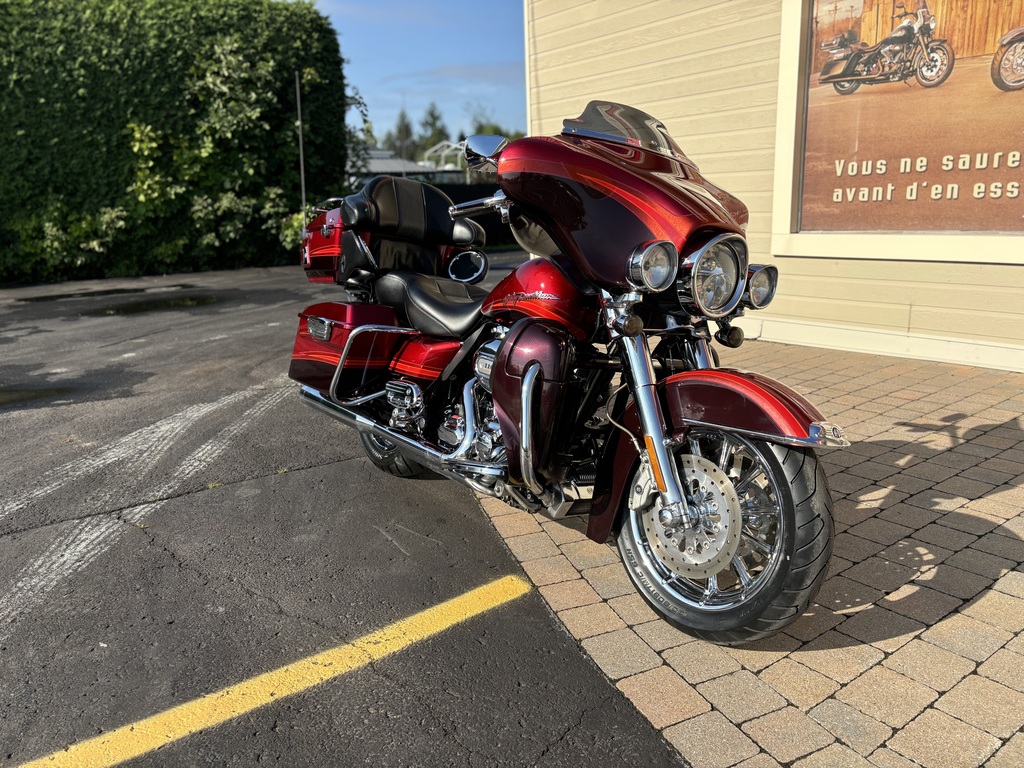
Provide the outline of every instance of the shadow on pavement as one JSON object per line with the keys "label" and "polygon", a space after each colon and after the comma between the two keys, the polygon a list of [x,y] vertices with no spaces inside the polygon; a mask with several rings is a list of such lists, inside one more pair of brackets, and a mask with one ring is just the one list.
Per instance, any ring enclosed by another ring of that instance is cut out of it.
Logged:
{"label": "shadow on pavement", "polygon": [[[884,640],[905,640],[960,609],[969,614],[999,578],[1018,568],[1024,555],[1019,514],[1024,498],[1024,488],[1013,484],[1019,464],[998,458],[1001,450],[1014,448],[1024,437],[1016,418],[1002,423],[987,423],[961,413],[935,421],[895,422],[893,431],[906,439],[868,439],[851,448],[822,455],[833,487],[837,535],[829,575],[810,610],[786,631],[797,638],[814,639],[813,650],[852,646],[856,641],[884,646]],[[842,623],[843,634],[826,631]],[[988,436],[984,443],[971,442],[982,435]]]}

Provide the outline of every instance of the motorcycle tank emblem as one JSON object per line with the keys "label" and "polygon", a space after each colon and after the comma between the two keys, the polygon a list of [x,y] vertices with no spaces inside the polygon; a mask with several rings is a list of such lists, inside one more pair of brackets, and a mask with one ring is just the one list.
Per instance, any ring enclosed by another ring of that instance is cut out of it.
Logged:
{"label": "motorcycle tank emblem", "polygon": [[520,303],[533,300],[548,301],[562,301],[561,297],[545,292],[537,291],[530,293],[518,292],[509,294],[503,297],[497,304],[499,306],[513,308]]}

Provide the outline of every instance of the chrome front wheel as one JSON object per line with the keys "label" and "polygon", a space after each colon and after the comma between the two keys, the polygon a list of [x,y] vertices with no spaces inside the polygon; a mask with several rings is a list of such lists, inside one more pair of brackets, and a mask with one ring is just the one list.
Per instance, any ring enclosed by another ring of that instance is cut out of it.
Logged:
{"label": "chrome front wheel", "polygon": [[686,498],[687,520],[677,520],[664,511],[645,465],[640,465],[633,478],[618,545],[631,580],[652,607],[677,628],[720,644],[741,644],[772,634],[802,614],[824,579],[832,542],[831,500],[823,474],[812,451],[778,446],[724,432],[693,430],[674,453]]}
{"label": "chrome front wheel", "polygon": [[928,47],[926,56],[920,57],[916,69],[916,78],[920,85],[927,88],[936,87],[944,82],[952,72],[955,60],[955,56],[951,47],[944,43],[932,43]]}
{"label": "chrome front wheel", "polygon": [[1004,91],[1014,91],[1024,89],[1024,40],[1016,40],[1000,47],[994,55],[990,69],[991,79],[998,88]]}

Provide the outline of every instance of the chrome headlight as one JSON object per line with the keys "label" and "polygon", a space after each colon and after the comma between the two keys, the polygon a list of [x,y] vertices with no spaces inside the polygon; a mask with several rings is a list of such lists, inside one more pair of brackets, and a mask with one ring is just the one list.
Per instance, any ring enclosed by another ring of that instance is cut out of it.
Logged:
{"label": "chrome headlight", "polygon": [[778,269],[772,265],[750,265],[747,274],[747,288],[743,296],[743,303],[754,309],[761,309],[767,306],[773,299],[776,292],[778,280]]}
{"label": "chrome headlight", "polygon": [[643,292],[660,292],[670,287],[676,278],[679,265],[678,251],[671,241],[654,241],[638,246],[631,255],[627,267],[626,278],[632,287]]}
{"label": "chrome headlight", "polygon": [[700,249],[683,260],[677,285],[677,292],[681,304],[695,306],[700,314],[713,319],[724,317],[734,310],[743,297],[747,274],[748,254],[745,242],[739,235],[729,234],[715,237]]}

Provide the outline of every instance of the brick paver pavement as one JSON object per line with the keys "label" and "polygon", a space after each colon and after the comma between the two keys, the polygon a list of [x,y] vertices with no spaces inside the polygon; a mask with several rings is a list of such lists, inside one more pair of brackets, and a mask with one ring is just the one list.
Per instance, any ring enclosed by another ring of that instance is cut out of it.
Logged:
{"label": "brick paver pavement", "polygon": [[481,503],[552,609],[600,668],[694,768],[745,766],[1020,766],[1024,749],[1024,374],[763,342],[749,342],[738,350],[724,350],[723,365],[756,371],[797,389],[846,430],[853,444],[849,449],[821,452],[835,500],[836,545],[829,576],[807,614],[776,637],[741,648],[721,648],[689,637],[659,620],[635,594],[613,548],[586,541],[580,521],[555,524],[486,499]]}

